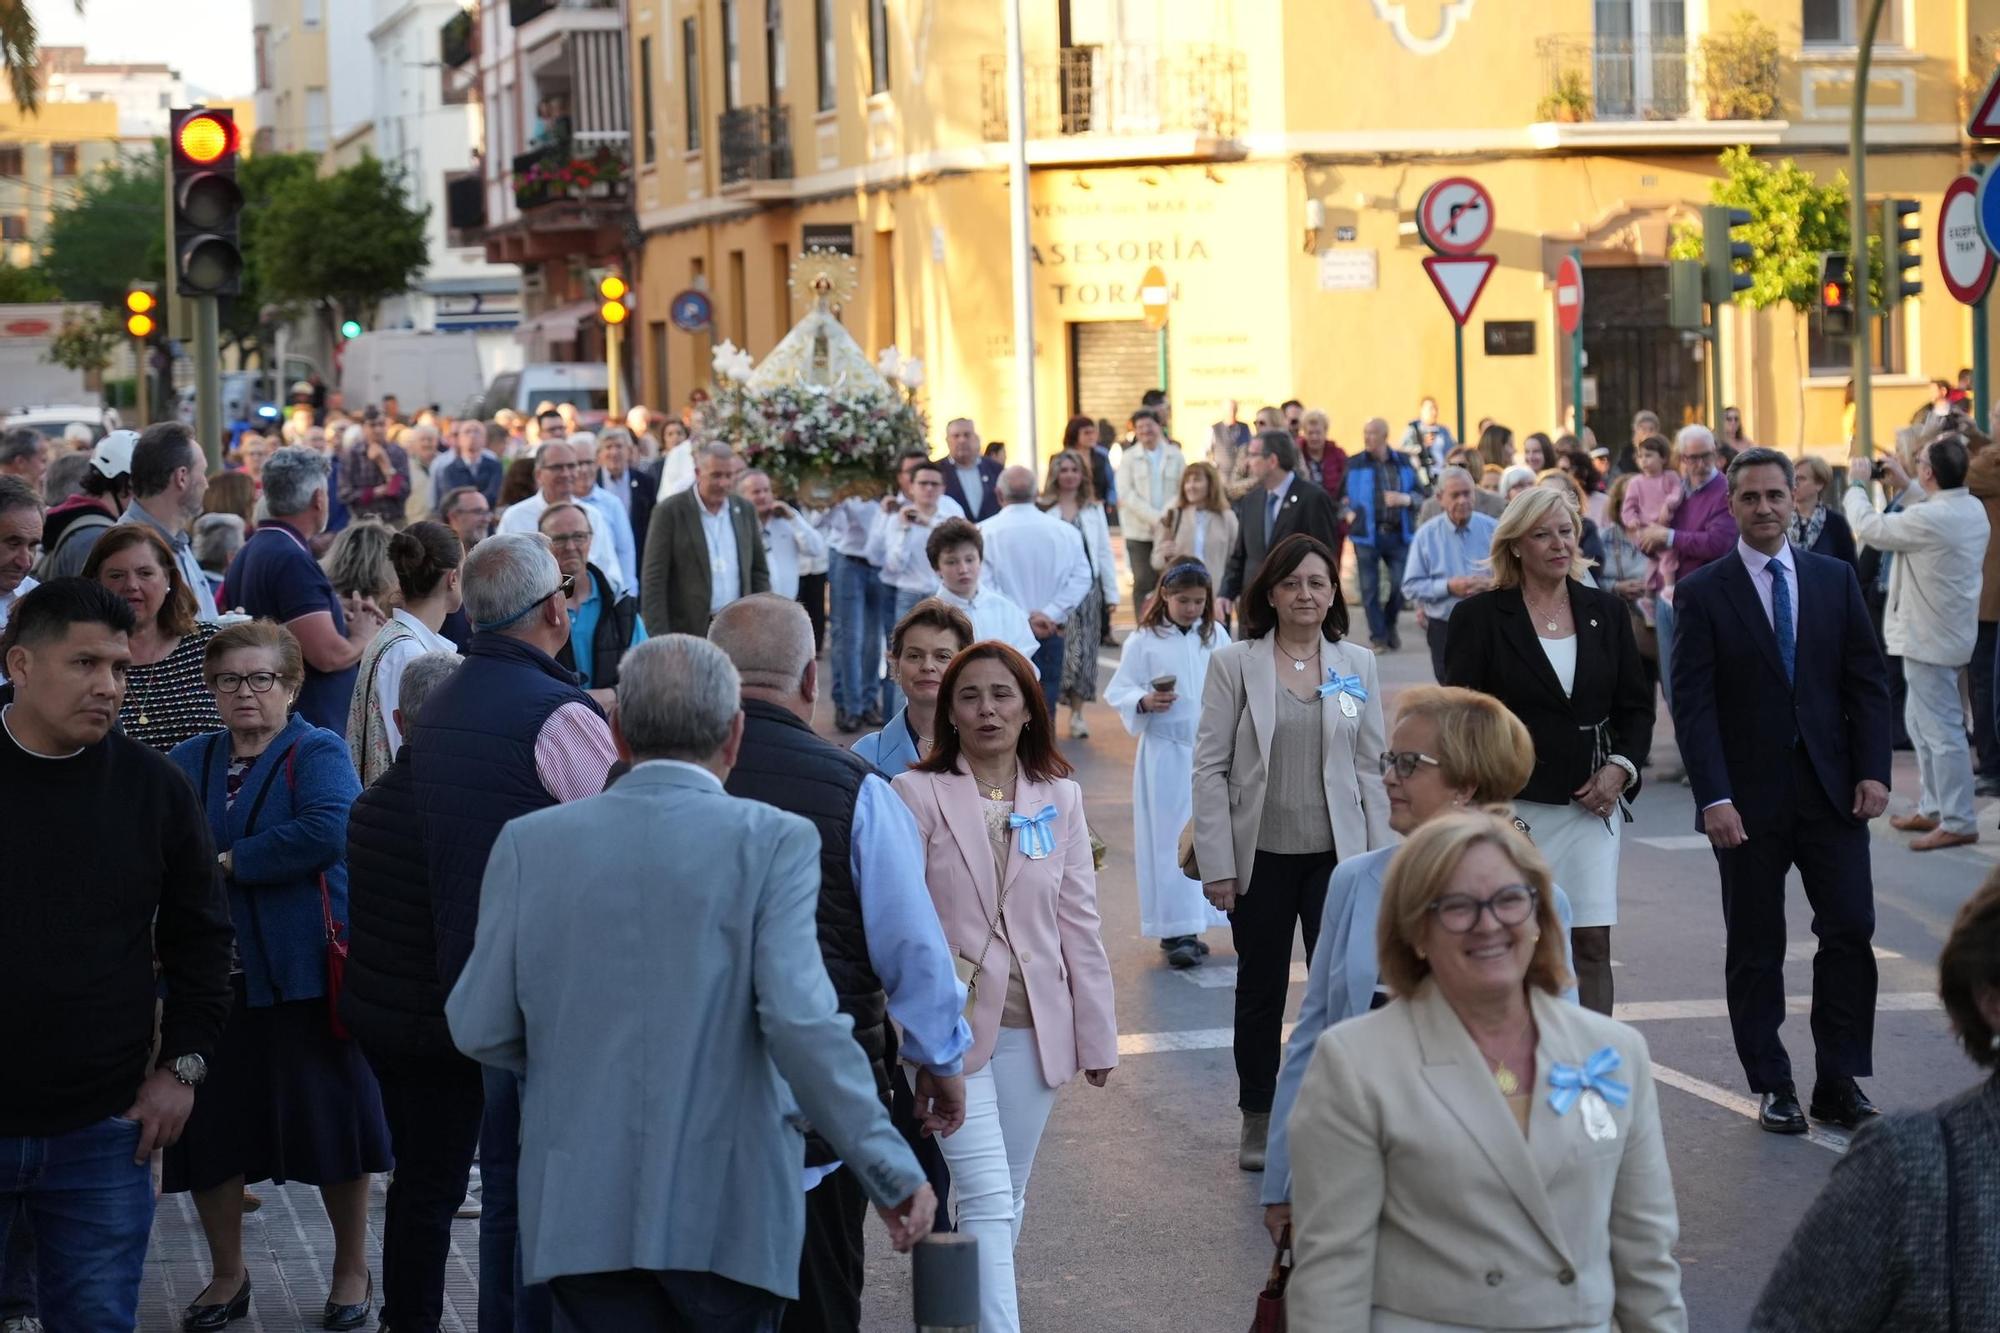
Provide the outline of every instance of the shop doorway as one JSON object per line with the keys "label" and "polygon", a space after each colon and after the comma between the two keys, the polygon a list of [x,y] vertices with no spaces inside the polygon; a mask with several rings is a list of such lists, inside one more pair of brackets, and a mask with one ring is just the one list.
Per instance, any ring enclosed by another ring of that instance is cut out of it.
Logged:
{"label": "shop doorway", "polygon": [[1158,387],[1158,336],[1142,320],[1079,322],[1068,324],[1070,379],[1070,412],[1108,421],[1122,437],[1127,421],[1148,389]]}
{"label": "shop doorway", "polygon": [[1668,269],[1664,266],[1643,267],[1586,268],[1583,334],[1589,374],[1596,379],[1596,406],[1586,409],[1585,417],[1600,443],[1617,459],[1629,441],[1631,418],[1642,408],[1657,412],[1669,437],[1683,423],[1702,419],[1705,382],[1698,338],[1668,324]]}

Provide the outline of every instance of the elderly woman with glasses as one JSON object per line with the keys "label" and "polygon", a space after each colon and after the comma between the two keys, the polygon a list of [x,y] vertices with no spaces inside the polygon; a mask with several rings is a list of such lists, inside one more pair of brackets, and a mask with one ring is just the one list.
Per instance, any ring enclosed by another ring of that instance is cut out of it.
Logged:
{"label": "elderly woman with glasses", "polygon": [[[1504,807],[1525,784],[1534,764],[1534,746],[1525,726],[1496,699],[1475,691],[1445,686],[1417,686],[1399,695],[1397,720],[1379,764],[1388,796],[1390,828],[1405,838],[1433,819],[1475,807]],[[1263,1195],[1266,1227],[1277,1242],[1291,1221],[1291,1160],[1287,1125],[1316,1042],[1327,1028],[1386,1004],[1390,996],[1377,966],[1376,937],[1384,881],[1398,846],[1372,850],[1338,866],[1330,878],[1320,931],[1296,1025],[1288,1041],[1273,1108]],[[1565,936],[1572,916],[1568,897],[1554,884],[1549,891]],[[1574,987],[1563,990],[1564,999],[1575,1000]]]}
{"label": "elderly woman with glasses", "polygon": [[225,728],[186,740],[169,755],[193,784],[203,804],[228,890],[237,940],[232,1013],[181,1140],[165,1154],[163,1192],[192,1191],[212,1262],[211,1280],[182,1315],[183,1330],[217,1330],[247,1315],[252,1292],[242,1246],[242,1194],[245,1183],[298,1181],[319,1187],[335,1240],[323,1328],[358,1329],[369,1320],[372,1289],[365,1249],[370,1174],[391,1167],[390,1143],[377,1085],[358,1047],[335,1024],[328,933],[344,940],[347,920],[346,817],[361,788],[344,739],[292,711],[307,673],[300,644],[289,630],[264,620],[223,628],[207,644],[202,668]]}
{"label": "elderly woman with glasses", "polygon": [[1394,997],[1382,1008],[1327,1029],[1314,1045],[1289,1126],[1295,1169],[1294,1270],[1287,1299],[1293,1327],[1333,1329],[1602,1331],[1677,1333],[1689,1327],[1674,1250],[1678,1221],[1646,1042],[1633,1028],[1557,998],[1568,979],[1549,865],[1509,821],[1484,812],[1455,812],[1429,820],[1396,852],[1384,881],[1376,935],[1380,971]]}

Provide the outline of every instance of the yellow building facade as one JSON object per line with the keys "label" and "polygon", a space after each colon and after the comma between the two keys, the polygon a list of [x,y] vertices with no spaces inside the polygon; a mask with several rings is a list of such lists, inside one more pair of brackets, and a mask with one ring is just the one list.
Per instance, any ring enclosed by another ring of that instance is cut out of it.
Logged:
{"label": "yellow building facade", "polygon": [[[1493,273],[1465,330],[1465,418],[1557,431],[1571,402],[1570,352],[1552,304],[1556,265],[1574,249],[1585,264],[1585,417],[1607,445],[1622,442],[1633,410],[1652,407],[1670,424],[1712,416],[1706,346],[1667,324],[1667,250],[1675,224],[1695,220],[1730,145],[1796,161],[1824,180],[1845,168],[1859,0],[1023,0],[1037,434],[1045,457],[1074,411],[1123,423],[1146,387],[1167,387],[1177,437],[1198,448],[1228,399],[1253,407],[1295,397],[1330,412],[1336,438],[1355,448],[1366,417],[1409,418],[1425,393],[1455,416],[1452,322],[1425,273],[1413,214],[1426,186],[1450,176],[1475,178],[1494,198]],[[911,0],[630,0],[629,23],[638,291],[635,369],[647,403],[676,405],[709,380],[709,349],[725,336],[762,356],[799,314],[784,282],[789,261],[812,243],[852,248],[862,279],[843,320],[869,352],[890,344],[925,359],[935,434],[948,416],[972,416],[988,438],[1017,439],[1002,6]],[[1960,131],[1967,99],[1993,64],[2000,0],[1890,0],[1869,81],[1868,193],[1920,201],[1925,292],[1888,318],[1876,395],[1876,438],[1928,399],[1927,380],[1969,365],[1971,311],[1949,298],[1935,267],[1936,213],[1944,187],[1975,158]],[[1838,449],[1847,351],[1782,307],[1723,313],[1723,395],[1760,443]],[[1748,82],[1720,67],[1741,15],[1776,37],[1776,61]],[[1163,335],[1142,322],[1141,277],[1157,266],[1173,297]],[[711,330],[675,329],[668,304],[690,286],[712,300]]]}
{"label": "yellow building facade", "polygon": [[144,139],[120,139],[117,107],[109,102],[45,103],[27,115],[12,100],[0,100],[0,259],[14,267],[28,266],[35,261],[52,214],[76,201],[89,174],[118,159],[122,152],[144,153],[148,145]]}

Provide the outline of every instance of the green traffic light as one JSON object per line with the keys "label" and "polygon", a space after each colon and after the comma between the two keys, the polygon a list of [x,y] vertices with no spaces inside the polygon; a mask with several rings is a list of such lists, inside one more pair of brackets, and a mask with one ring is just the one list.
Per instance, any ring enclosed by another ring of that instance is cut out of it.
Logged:
{"label": "green traffic light", "polygon": [[350,319],[342,323],[340,330],[343,339],[351,340],[360,336],[363,331],[362,327],[358,321]]}

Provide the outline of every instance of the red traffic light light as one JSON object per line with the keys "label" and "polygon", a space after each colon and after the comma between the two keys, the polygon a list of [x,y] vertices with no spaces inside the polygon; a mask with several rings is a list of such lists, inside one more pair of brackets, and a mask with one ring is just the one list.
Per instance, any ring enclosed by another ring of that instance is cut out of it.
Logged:
{"label": "red traffic light light", "polygon": [[1829,280],[1822,286],[1821,299],[1823,305],[1836,307],[1846,305],[1846,295],[1844,287],[1840,282]]}
{"label": "red traffic light light", "polygon": [[238,144],[238,134],[232,117],[227,118],[204,112],[182,121],[176,140],[176,148],[184,159],[200,165],[210,164],[236,151]]}

